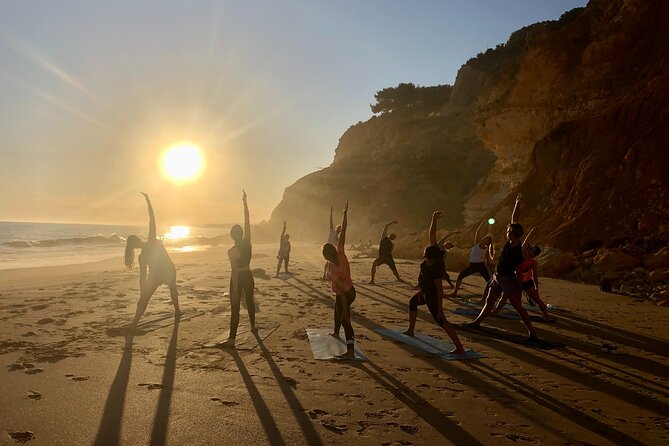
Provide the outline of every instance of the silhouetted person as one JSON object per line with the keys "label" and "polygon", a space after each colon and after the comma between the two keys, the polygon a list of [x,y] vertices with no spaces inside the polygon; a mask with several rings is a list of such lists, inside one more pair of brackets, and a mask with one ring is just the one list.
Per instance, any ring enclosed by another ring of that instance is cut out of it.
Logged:
{"label": "silhouetted person", "polygon": [[250,261],[252,256],[252,252],[249,211],[247,201],[247,196],[245,191],[243,191],[244,223],[244,229],[239,225],[234,225],[231,229],[230,235],[234,242],[234,246],[228,250],[228,254],[231,264],[230,294],[231,310],[231,317],[229,339],[220,345],[224,347],[234,347],[240,316],[240,306],[242,294],[244,294],[252,331],[256,332],[255,317],[254,286],[254,279],[250,267]]}
{"label": "silhouetted person", "polygon": [[134,263],[134,249],[142,249],[138,258],[140,269],[140,298],[137,304],[136,312],[132,322],[125,327],[134,330],[147,307],[149,299],[161,284],[168,284],[175,311],[175,318],[178,319],[182,313],[179,308],[176,281],[176,269],[165,248],[156,236],[156,225],[154,213],[151,202],[147,194],[140,192],[146,200],[149,216],[149,233],[147,242],[143,242],[135,235],[128,235],[124,257],[126,268],[131,269]]}
{"label": "silhouetted person", "polygon": [[276,277],[278,277],[282,261],[284,264],[285,273],[288,273],[288,267],[290,256],[291,249],[291,245],[289,239],[289,234],[286,234],[286,223],[284,220],[283,225],[283,229],[280,238],[280,245],[278,255],[277,257],[278,261],[276,273]]}
{"label": "silhouetted person", "polygon": [[447,282],[452,289],[454,286],[446,269],[446,258],[448,251],[454,247],[454,244],[447,239],[452,236],[461,232],[462,231],[454,231],[453,233],[448,233],[439,240],[437,241],[437,245],[441,248],[444,254],[443,257],[443,261],[445,269],[444,274],[443,280]]}
{"label": "silhouetted person", "polygon": [[445,271],[445,267],[443,258],[444,252],[437,243],[436,236],[437,221],[441,216],[441,211],[435,211],[432,216],[429,230],[430,244],[424,251],[424,260],[421,264],[418,280],[419,291],[409,301],[409,328],[403,334],[414,336],[418,305],[427,305],[436,323],[441,326],[451,339],[456,348],[451,353],[461,354],[465,352],[455,330],[445,317],[443,310],[443,290],[442,279]]}
{"label": "silhouetted person", "polygon": [[480,324],[493,310],[497,299],[504,293],[525,324],[529,334],[528,342],[536,342],[537,338],[529,317],[522,305],[521,288],[519,280],[516,276],[516,270],[524,261],[521,239],[523,232],[523,227],[518,222],[521,195],[518,193],[511,218],[511,223],[507,226],[506,236],[508,241],[504,246],[497,265],[496,272],[491,281],[485,304],[480,313],[468,326],[476,329]]}
{"label": "silhouetted person", "polygon": [[351,306],[356,297],[356,292],[351,277],[350,266],[345,251],[345,237],[347,225],[347,221],[348,201],[343,211],[343,216],[341,225],[341,229],[336,247],[329,243],[323,244],[322,253],[327,262],[327,276],[331,281],[331,288],[335,295],[334,330],[332,336],[339,337],[340,326],[344,326],[347,348],[347,352],[337,357],[345,359],[354,357],[354,331],[352,327],[350,311]]}
{"label": "silhouetted person", "polygon": [[454,289],[451,295],[456,297],[462,281],[466,277],[475,273],[479,273],[487,283],[490,281],[490,276],[489,267],[490,263],[494,257],[494,248],[491,235],[487,235],[480,240],[478,238],[478,234],[481,227],[487,220],[483,220],[475,232],[474,243],[470,251],[469,266],[458,275]]}
{"label": "silhouetted person", "polygon": [[[341,231],[341,224],[334,227],[333,222],[333,207],[331,206],[329,221],[329,230],[327,242],[328,243],[334,246],[338,246],[338,241],[339,235]],[[324,266],[323,275],[323,280],[327,280],[327,274],[328,262],[326,262]]]}
{"label": "silhouetted person", "polygon": [[377,257],[372,264],[371,271],[371,279],[369,283],[373,285],[377,267],[384,264],[388,265],[391,270],[398,281],[403,282],[398,273],[392,254],[394,246],[392,242],[396,237],[395,233],[387,234],[390,226],[399,223],[396,221],[390,221],[384,225],[379,244],[378,256]]}

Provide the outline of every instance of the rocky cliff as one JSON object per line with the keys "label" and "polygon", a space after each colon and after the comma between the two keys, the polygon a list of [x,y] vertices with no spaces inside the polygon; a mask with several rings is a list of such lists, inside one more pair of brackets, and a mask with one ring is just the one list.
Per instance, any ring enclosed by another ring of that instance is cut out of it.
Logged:
{"label": "rocky cliff", "polygon": [[[620,282],[638,283],[651,280],[650,271],[667,271],[669,264],[647,259],[658,259],[669,236],[669,156],[667,152],[669,88],[669,3],[658,0],[592,0],[587,7],[568,12],[559,20],[531,25],[512,34],[507,42],[468,61],[459,72],[451,92],[437,110],[394,109],[352,127],[341,137],[332,166],[303,178],[285,190],[284,198],[272,215],[274,223],[287,218],[305,225],[302,233],[323,238],[329,204],[351,199],[352,230],[375,238],[383,221],[396,217],[408,231],[424,229],[432,209],[446,210],[445,227],[465,227],[461,243],[466,249],[477,221],[488,214],[507,222],[515,193],[523,192],[522,221],[527,227],[536,226],[533,241],[553,247],[554,274],[595,281],[606,275]],[[496,238],[501,241],[504,228],[496,224]],[[635,259],[624,262],[622,255]]]}

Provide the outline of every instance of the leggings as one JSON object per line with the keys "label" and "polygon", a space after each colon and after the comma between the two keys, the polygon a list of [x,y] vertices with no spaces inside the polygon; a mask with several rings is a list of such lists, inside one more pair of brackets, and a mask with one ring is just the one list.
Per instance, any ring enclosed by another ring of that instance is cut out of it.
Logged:
{"label": "leggings", "polygon": [[239,271],[238,274],[239,299],[234,299],[232,291],[232,279],[230,285],[231,315],[230,333],[229,337],[233,339],[236,337],[240,316],[240,307],[242,292],[245,296],[247,309],[252,326],[255,325],[255,305],[253,295],[254,297],[254,280],[251,271]]}
{"label": "leggings", "polygon": [[352,304],[356,297],[356,291],[353,287],[345,293],[346,304],[348,309],[349,316],[349,320],[344,320],[341,316],[343,312],[343,296],[339,294],[336,295],[334,318],[335,326],[334,332],[338,333],[343,324],[347,345],[350,341],[352,344],[354,337],[354,333],[350,319],[350,309]]}
{"label": "leggings", "polygon": [[470,263],[468,267],[459,274],[457,280],[460,281],[466,277],[473,274],[478,272],[482,276],[487,283],[491,278],[488,270],[484,262],[477,262],[475,263]]}

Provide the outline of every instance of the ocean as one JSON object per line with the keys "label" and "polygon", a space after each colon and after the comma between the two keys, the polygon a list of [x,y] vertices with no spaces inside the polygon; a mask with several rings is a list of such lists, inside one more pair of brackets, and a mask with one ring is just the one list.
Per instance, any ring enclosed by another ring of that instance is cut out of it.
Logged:
{"label": "ocean", "polygon": [[[0,222],[0,269],[76,264],[102,260],[117,257],[122,265],[126,238],[130,234],[138,235],[141,239],[147,240],[148,226],[129,226],[49,223],[14,222]],[[169,252],[202,250],[218,244],[228,243],[230,225],[212,225],[210,226],[170,226],[157,228],[158,235]]]}

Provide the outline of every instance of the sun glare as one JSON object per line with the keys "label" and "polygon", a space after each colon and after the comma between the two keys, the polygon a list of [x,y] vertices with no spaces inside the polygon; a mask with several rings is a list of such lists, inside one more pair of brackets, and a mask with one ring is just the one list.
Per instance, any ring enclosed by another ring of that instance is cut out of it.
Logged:
{"label": "sun glare", "polygon": [[180,142],[171,145],[163,151],[160,162],[163,174],[166,179],[178,184],[195,181],[201,176],[204,169],[204,160],[201,149],[198,145],[188,142]]}
{"label": "sun glare", "polygon": [[183,239],[187,238],[190,234],[190,228],[187,226],[171,226],[170,231],[165,234],[164,238],[168,240],[176,240]]}

